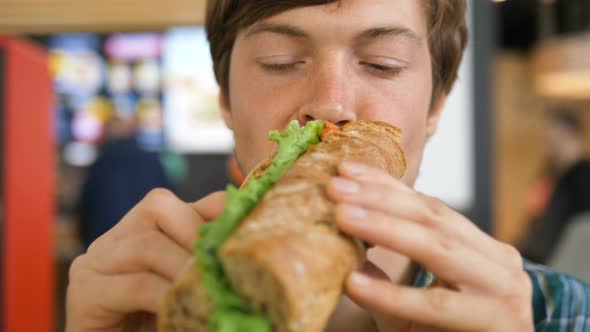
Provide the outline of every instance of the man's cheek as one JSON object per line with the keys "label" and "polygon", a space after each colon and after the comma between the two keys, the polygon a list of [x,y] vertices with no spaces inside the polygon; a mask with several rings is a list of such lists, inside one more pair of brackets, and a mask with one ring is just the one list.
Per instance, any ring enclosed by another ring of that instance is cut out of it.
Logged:
{"label": "man's cheek", "polygon": [[259,130],[262,134],[256,135],[257,130],[251,131],[247,137],[240,138],[236,136],[237,144],[237,153],[240,163],[245,169],[246,174],[251,170],[261,161],[269,156],[274,144],[268,140],[265,129]]}

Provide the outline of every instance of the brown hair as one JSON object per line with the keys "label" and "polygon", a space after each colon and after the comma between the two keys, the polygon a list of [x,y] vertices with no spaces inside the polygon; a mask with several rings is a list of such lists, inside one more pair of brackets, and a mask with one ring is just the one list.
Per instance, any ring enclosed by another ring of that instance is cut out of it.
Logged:
{"label": "brown hair", "polygon": [[[339,1],[336,0],[207,0],[206,21],[206,26],[216,78],[224,94],[229,97],[229,74],[230,60],[234,42],[239,31],[249,27],[259,21],[293,8],[326,4]],[[428,15],[429,39],[429,47],[431,55],[433,84],[433,97],[437,97],[442,92],[449,93],[457,77],[457,73],[467,41],[467,31],[465,18],[466,10],[466,0],[425,0]]]}

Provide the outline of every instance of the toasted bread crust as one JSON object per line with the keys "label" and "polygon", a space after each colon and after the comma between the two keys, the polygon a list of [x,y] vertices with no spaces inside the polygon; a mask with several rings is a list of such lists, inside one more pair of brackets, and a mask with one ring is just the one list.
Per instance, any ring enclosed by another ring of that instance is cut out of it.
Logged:
{"label": "toasted bread crust", "polygon": [[204,288],[202,287],[199,272],[196,263],[192,259],[190,264],[176,281],[167,294],[158,314],[158,331],[165,332],[181,332],[185,331],[198,332],[209,332],[208,323],[208,319],[213,311],[213,305],[209,300]]}
{"label": "toasted bread crust", "polygon": [[406,163],[399,141],[400,130],[385,123],[362,121],[357,121],[344,126],[341,131],[329,135],[320,143],[310,148],[269,191],[223,246],[220,252],[221,261],[236,292],[250,303],[255,310],[267,313],[272,319],[276,332],[321,332],[341,295],[345,277],[364,262],[365,249],[351,238],[339,232],[333,221],[334,204],[326,198],[324,187],[336,173],[336,166],[343,161],[356,161],[385,170],[394,177],[401,177],[405,171]]}

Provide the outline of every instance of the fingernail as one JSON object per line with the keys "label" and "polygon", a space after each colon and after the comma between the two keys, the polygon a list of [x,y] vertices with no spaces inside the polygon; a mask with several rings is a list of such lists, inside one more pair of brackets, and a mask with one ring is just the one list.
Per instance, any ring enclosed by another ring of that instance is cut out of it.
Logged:
{"label": "fingernail", "polygon": [[365,218],[367,214],[366,210],[360,207],[352,205],[342,205],[341,209],[347,218],[355,220],[359,220]]}
{"label": "fingernail", "polygon": [[365,173],[366,169],[367,168],[363,165],[358,163],[352,162],[343,162],[342,165],[343,170],[347,173],[351,175],[361,175]]}
{"label": "fingernail", "polygon": [[358,183],[342,178],[337,177],[332,179],[332,185],[333,185],[335,189],[343,193],[353,193],[358,192],[358,191],[360,187]]}
{"label": "fingernail", "polygon": [[367,276],[360,272],[354,271],[350,274],[349,278],[349,282],[353,285],[357,287],[362,287],[367,286],[371,283],[371,279]]}

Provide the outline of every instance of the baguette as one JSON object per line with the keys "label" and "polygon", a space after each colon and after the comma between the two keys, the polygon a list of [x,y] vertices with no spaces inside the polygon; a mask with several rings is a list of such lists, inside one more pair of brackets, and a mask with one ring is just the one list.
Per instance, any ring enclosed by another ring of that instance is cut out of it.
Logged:
{"label": "baguette", "polygon": [[[400,130],[386,123],[373,121],[357,121],[346,124],[340,131],[329,134],[300,157],[263,197],[220,248],[218,255],[233,290],[247,302],[252,311],[266,314],[272,322],[272,330],[278,332],[318,332],[323,330],[342,294],[344,281],[349,273],[362,265],[365,259],[365,247],[358,241],[340,232],[335,225],[333,216],[335,205],[325,196],[325,186],[337,172],[337,165],[344,161],[354,161],[385,170],[392,176],[399,178],[405,173],[406,161],[399,140]],[[210,331],[206,320],[214,308],[203,292],[199,279],[198,269],[194,268],[181,277],[169,293],[159,317],[159,331]],[[246,182],[263,174],[269,164],[268,160],[261,163],[247,177]]]}

